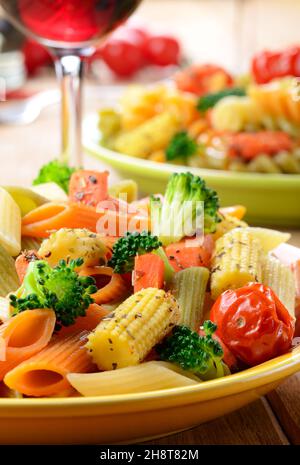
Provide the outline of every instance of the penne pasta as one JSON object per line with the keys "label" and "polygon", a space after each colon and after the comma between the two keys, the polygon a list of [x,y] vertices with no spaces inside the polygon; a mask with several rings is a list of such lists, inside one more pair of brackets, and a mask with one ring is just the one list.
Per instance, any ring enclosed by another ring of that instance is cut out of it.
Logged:
{"label": "penne pasta", "polygon": [[11,313],[11,308],[9,299],[4,297],[0,297],[0,324],[6,322],[12,316]]}
{"label": "penne pasta", "polygon": [[173,113],[166,111],[155,116],[131,131],[126,133],[121,133],[115,140],[115,149],[120,152],[139,158],[145,158],[153,152],[157,150],[164,149],[177,131],[180,130],[180,115],[176,115]]}
{"label": "penne pasta", "polygon": [[19,286],[19,281],[17,273],[15,267],[15,263],[13,259],[4,248],[0,244],[0,296],[5,297],[8,293],[13,292],[17,290]]}
{"label": "penne pasta", "polygon": [[263,284],[270,286],[280,300],[285,306],[293,317],[295,316],[295,297],[296,293],[294,276],[292,270],[287,266],[282,263],[275,257],[268,255],[265,259],[263,263],[262,272],[262,280]]}
{"label": "penne pasta", "polygon": [[223,292],[228,289],[236,289],[243,286],[252,281],[261,282],[261,259],[263,254],[263,250],[258,239],[251,234],[248,228],[237,228],[226,234],[216,241],[216,247],[213,259],[213,266],[211,274],[211,290],[212,298],[215,299]]}
{"label": "penne pasta", "polygon": [[282,244],[288,241],[291,237],[291,233],[284,233],[280,231],[265,228],[257,227],[247,227],[244,231],[248,232],[251,236],[259,241],[265,253],[267,253]]}
{"label": "penne pasta", "polygon": [[50,236],[50,234],[62,228],[86,228],[92,232],[96,232],[96,227],[98,219],[104,214],[101,212],[97,212],[95,208],[87,206],[83,204],[77,203],[53,202],[49,202],[34,210],[25,215],[22,221],[22,235],[41,238],[46,238]]}
{"label": "penne pasta", "polygon": [[203,307],[206,289],[209,277],[209,269],[202,267],[190,267],[175,274],[174,281],[174,294],[178,302],[181,314],[180,319],[178,324],[186,326],[194,331],[198,331],[201,323],[203,320]]}
{"label": "penne pasta", "polygon": [[110,311],[99,305],[95,304],[91,304],[86,311],[86,315],[81,317],[77,317],[75,323],[69,326],[64,326],[60,329],[59,334],[60,336],[64,336],[85,330],[90,331],[94,330],[98,325],[102,319],[108,315]]}
{"label": "penne pasta", "polygon": [[96,267],[86,267],[80,270],[80,274],[84,276],[93,276],[99,284],[101,277],[104,278],[104,282],[108,281],[102,288],[101,286],[97,292],[91,296],[97,304],[103,304],[108,303],[114,301],[118,301],[127,296],[129,291],[128,286],[120,275],[113,272],[113,268],[101,266]]}
{"label": "penne pasta", "polygon": [[53,202],[60,201],[68,201],[68,197],[66,193],[57,183],[53,182],[47,182],[49,183],[44,183],[32,186],[31,189],[34,192],[45,198],[49,201],[55,201]]}
{"label": "penne pasta", "polygon": [[151,391],[174,388],[198,384],[201,380],[171,363],[158,361],[150,361],[131,367],[121,368],[116,371],[109,371],[97,373],[85,374],[78,374],[72,373],[67,376],[70,383],[78,392],[84,396],[95,396],[116,395]]}
{"label": "penne pasta", "polygon": [[244,228],[248,226],[247,223],[235,217],[228,214],[224,214],[226,215],[223,215],[222,220],[217,225],[215,233],[213,235],[214,240],[216,240],[231,230],[237,228]]}
{"label": "penne pasta", "polygon": [[175,298],[165,291],[153,288],[147,288],[133,295],[126,300],[110,315],[102,321],[93,333],[91,333],[88,339],[87,347],[99,369],[110,370],[138,364],[143,360],[150,351],[165,335],[169,333],[174,325],[178,323],[180,316],[180,312]]}
{"label": "penne pasta", "polygon": [[47,199],[41,195],[35,192],[30,188],[15,186],[4,186],[4,188],[12,197],[19,207],[22,215],[23,216],[32,210],[45,203]]}
{"label": "penne pasta", "polygon": [[130,179],[124,179],[113,185],[109,187],[108,192],[109,190],[109,195],[115,198],[119,198],[121,196],[122,199],[128,201],[126,202],[130,203],[137,200],[138,192],[138,188],[137,184],[134,180]]}
{"label": "penne pasta", "polygon": [[41,238],[37,238],[26,236],[22,236],[21,241],[21,250],[37,250],[39,249],[42,242],[42,240]]}
{"label": "penne pasta", "polygon": [[21,212],[19,207],[13,198],[5,189],[0,187],[0,243],[8,253],[12,256],[18,255],[21,249]]}
{"label": "penne pasta", "polygon": [[46,347],[37,354],[20,364],[15,368],[7,373],[4,379],[5,384],[10,388],[29,396],[39,397],[65,395],[70,392],[71,386],[67,378],[68,373],[84,373],[93,371],[95,368],[87,351],[84,347],[88,333],[86,330],[75,334],[69,335],[65,337],[59,336],[55,337]]}
{"label": "penne pasta", "polygon": [[2,380],[6,373],[25,360],[29,358],[44,348],[49,342],[54,330],[56,319],[55,314],[52,310],[46,309],[37,309],[24,311],[13,317],[0,326],[0,337],[5,343],[4,359],[0,361],[0,380]]}

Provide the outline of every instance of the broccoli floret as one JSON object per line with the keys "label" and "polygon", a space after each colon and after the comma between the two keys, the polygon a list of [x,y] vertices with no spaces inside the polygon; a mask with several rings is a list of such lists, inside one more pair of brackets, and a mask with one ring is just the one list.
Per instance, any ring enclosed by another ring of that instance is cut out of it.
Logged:
{"label": "broccoli floret", "polygon": [[217,193],[213,190],[207,187],[204,180],[200,177],[187,172],[188,173],[174,173],[170,178],[165,193],[164,200],[152,197],[150,201],[151,219],[152,232],[158,236],[164,245],[176,242],[185,236],[193,236],[203,226],[199,223],[199,219],[203,218],[204,222],[204,232],[209,233],[214,232],[217,224],[220,220],[218,213],[219,203]]}
{"label": "broccoli floret", "polygon": [[166,159],[169,161],[174,160],[178,158],[186,158],[194,154],[197,150],[197,143],[192,139],[191,139],[186,131],[181,131],[174,135],[169,144],[166,150]]}
{"label": "broccoli floret", "polygon": [[57,160],[53,160],[48,163],[41,168],[37,177],[33,180],[33,185],[43,184],[49,182],[54,182],[60,186],[68,194],[69,187],[69,183],[71,176],[76,169],[68,166],[68,165]]}
{"label": "broccoli floret", "polygon": [[86,310],[93,301],[91,295],[97,291],[95,284],[95,280],[91,277],[86,277],[80,276],[76,273],[75,269],[83,264],[83,258],[72,260],[67,264],[65,260],[61,260],[56,267],[51,268],[48,263],[42,260],[33,261],[29,265],[22,286],[16,291],[15,295],[10,295],[11,305],[15,308],[14,315],[27,309],[46,308],[50,308],[55,311],[57,319],[57,329],[62,326],[68,326],[73,324],[78,316],[85,316]]}
{"label": "broccoli floret", "polygon": [[203,113],[207,111],[209,109],[214,107],[219,101],[228,96],[245,96],[246,94],[245,90],[237,87],[238,88],[233,88],[225,89],[221,91],[214,93],[210,93],[200,97],[197,104],[197,108],[199,112]]}
{"label": "broccoli floret", "polygon": [[121,238],[114,244],[113,249],[113,254],[111,258],[108,263],[109,266],[113,267],[115,272],[120,274],[129,272],[134,269],[134,260],[135,256],[145,254],[157,249],[162,245],[156,236],[152,236],[150,232],[146,231],[140,232],[142,233],[136,232],[131,233],[127,232],[125,236]]}
{"label": "broccoli floret", "polygon": [[212,379],[224,376],[228,373],[228,367],[222,361],[223,355],[223,351],[220,345],[212,336],[217,329],[215,324],[208,320],[203,323],[204,336],[199,335],[185,326],[178,326],[174,328],[170,336],[165,339],[161,344],[156,347],[157,352],[162,360],[171,362],[177,364],[185,370],[189,371],[204,380]]}

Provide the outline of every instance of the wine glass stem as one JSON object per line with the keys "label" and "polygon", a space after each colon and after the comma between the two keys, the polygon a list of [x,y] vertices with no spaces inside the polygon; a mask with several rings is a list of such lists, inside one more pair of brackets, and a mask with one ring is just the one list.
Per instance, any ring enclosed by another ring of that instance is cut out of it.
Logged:
{"label": "wine glass stem", "polygon": [[61,160],[77,168],[82,166],[81,123],[82,125],[82,105],[81,98],[83,70],[84,63],[80,56],[74,55],[58,56],[55,62],[56,73],[60,82],[62,95],[61,104],[62,147],[61,156]]}

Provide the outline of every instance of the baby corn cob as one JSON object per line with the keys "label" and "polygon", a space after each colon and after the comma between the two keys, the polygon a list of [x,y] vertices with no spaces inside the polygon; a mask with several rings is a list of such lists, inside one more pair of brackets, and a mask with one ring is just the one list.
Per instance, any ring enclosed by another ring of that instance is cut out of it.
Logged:
{"label": "baby corn cob", "polygon": [[295,316],[295,282],[293,274],[290,268],[286,266],[282,263],[275,257],[268,255],[265,259],[263,263],[262,272],[262,280],[263,284],[270,286],[280,300],[285,306],[293,317]]}
{"label": "baby corn cob", "polygon": [[135,365],[141,362],[150,351],[172,328],[180,320],[180,313],[178,305],[175,299],[170,293],[154,288],[147,288],[133,295],[126,300],[110,315],[101,321],[101,322],[95,330],[88,338],[87,346],[95,362],[101,370],[110,370]]}
{"label": "baby corn cob", "polygon": [[204,267],[190,267],[176,273],[174,277],[174,294],[178,302],[181,314],[179,325],[183,325],[188,327],[194,331],[198,331],[201,323],[203,320],[203,307],[206,289],[209,276],[209,270]]}
{"label": "baby corn cob", "polygon": [[211,277],[211,290],[212,298],[215,299],[224,291],[228,289],[235,289],[241,287],[249,282],[261,282],[261,258],[263,254],[263,250],[258,239],[252,236],[248,229],[242,228],[237,228],[226,234],[216,241],[216,247],[213,261],[213,265]]}

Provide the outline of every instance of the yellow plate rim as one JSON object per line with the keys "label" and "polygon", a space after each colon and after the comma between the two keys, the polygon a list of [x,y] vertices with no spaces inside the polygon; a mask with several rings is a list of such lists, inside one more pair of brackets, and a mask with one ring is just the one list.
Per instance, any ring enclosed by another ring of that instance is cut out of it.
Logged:
{"label": "yellow plate rim", "polygon": [[[51,409],[54,405],[58,407],[103,407],[116,406],[121,404],[126,410],[131,409],[134,404],[138,405],[146,400],[154,401],[156,403],[167,398],[171,404],[181,398],[185,397],[184,404],[188,404],[201,400],[211,400],[242,392],[278,381],[300,370],[300,344],[290,352],[266,362],[257,366],[229,376],[189,386],[148,392],[105,396],[80,397],[30,398],[0,398],[0,418],[2,415],[1,408],[8,408],[14,410],[21,408],[24,414],[32,414],[41,407]],[[143,410],[149,410],[153,408],[153,403],[143,404]]]}

